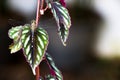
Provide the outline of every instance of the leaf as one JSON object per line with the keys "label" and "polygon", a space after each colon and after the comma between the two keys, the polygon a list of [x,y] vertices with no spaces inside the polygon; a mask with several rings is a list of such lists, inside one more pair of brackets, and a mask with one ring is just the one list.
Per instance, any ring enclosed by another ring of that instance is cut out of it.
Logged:
{"label": "leaf", "polygon": [[9,47],[10,50],[11,48],[11,53],[14,53],[18,51],[22,48],[22,44],[21,39],[20,40],[22,30],[22,26],[16,26],[18,27],[13,27],[13,28],[9,30],[8,34],[10,38],[14,40],[14,44],[13,42]]}
{"label": "leaf", "polygon": [[52,75],[48,74],[50,75],[45,76],[45,80],[56,80],[56,78]]}
{"label": "leaf", "polygon": [[[54,78],[57,78],[55,80],[63,80],[63,79],[62,75],[60,71],[56,66],[51,56],[49,55],[51,54],[46,53],[45,56],[46,54],[46,59],[50,68],[51,68],[52,72],[51,74],[53,75],[49,75],[45,78],[50,78],[54,80]],[[53,74],[53,72],[54,72],[54,73]]]}
{"label": "leaf", "polygon": [[11,49],[11,53],[15,53],[16,52],[22,48],[26,59],[27,61],[30,65],[32,69],[34,75],[36,74],[35,72],[35,68],[39,65],[43,58],[45,52],[47,48],[48,42],[48,36],[47,32],[43,29],[39,27],[37,28],[36,29],[35,24],[32,24],[36,22],[34,20],[31,25],[27,24],[23,26],[18,26],[13,28],[9,30],[8,34],[11,39],[13,39],[14,42],[11,44],[9,48]]}
{"label": "leaf", "polygon": [[69,33],[69,29],[71,25],[71,19],[69,15],[68,10],[64,7],[58,2],[51,2],[51,12],[52,12],[55,19],[57,23],[58,27],[58,33],[64,46],[66,45],[66,43]]}
{"label": "leaf", "polygon": [[18,51],[22,48],[22,44],[21,41],[15,42],[14,40],[14,44],[13,42],[9,47],[10,50],[11,48],[11,53],[14,53]]}
{"label": "leaf", "polygon": [[47,47],[48,43],[48,37],[47,33],[44,29],[40,28],[38,28],[33,32],[30,27],[32,26],[29,25],[25,25],[23,30],[22,33],[21,40],[22,38],[23,48],[24,54],[27,60],[31,67],[34,74],[35,76],[36,72],[35,74],[35,69],[40,63],[41,62]]}

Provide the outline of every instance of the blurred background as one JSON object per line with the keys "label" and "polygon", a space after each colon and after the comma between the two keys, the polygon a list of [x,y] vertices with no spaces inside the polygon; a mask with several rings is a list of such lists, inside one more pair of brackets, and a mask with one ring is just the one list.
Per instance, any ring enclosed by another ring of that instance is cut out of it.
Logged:
{"label": "blurred background", "polygon": [[[46,11],[44,16],[41,17],[40,26],[47,30],[49,34],[50,40],[50,41],[47,52],[52,56],[56,64],[61,71],[64,77],[64,80],[120,80],[120,21],[120,1],[118,0],[66,0],[67,6],[68,9],[71,17],[72,23],[72,25],[70,29],[70,33],[66,48],[63,46],[57,34],[57,26],[55,21],[50,11],[48,10]],[[21,51],[11,55],[9,50],[8,48],[9,46],[12,42],[12,40],[8,38],[8,30],[12,27],[16,26],[23,25],[26,23],[30,23],[32,19],[35,19],[36,12],[37,0],[0,0],[0,51],[1,49],[0,56],[0,80],[34,80],[35,78],[33,75],[29,65],[28,64],[25,60],[24,56]],[[40,72],[42,76],[49,73],[49,69],[44,61],[40,64]]]}

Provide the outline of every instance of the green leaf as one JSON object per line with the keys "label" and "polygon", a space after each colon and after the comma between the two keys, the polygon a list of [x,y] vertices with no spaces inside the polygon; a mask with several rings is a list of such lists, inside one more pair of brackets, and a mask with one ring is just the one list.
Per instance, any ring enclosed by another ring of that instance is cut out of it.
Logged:
{"label": "green leaf", "polygon": [[19,36],[22,36],[20,35],[22,30],[22,26],[15,26],[17,27],[13,27],[9,30],[8,34],[11,39],[15,39],[15,40],[19,38]]}
{"label": "green leaf", "polygon": [[66,45],[66,43],[69,33],[69,29],[71,25],[71,19],[69,15],[68,10],[64,7],[58,2],[51,2],[51,12],[52,12],[55,19],[57,23],[58,27],[58,33],[64,46]]}
{"label": "green leaf", "polygon": [[24,25],[24,28],[22,32],[22,35],[21,40],[22,38],[23,48],[24,54],[32,69],[34,74],[35,74],[35,69],[40,63],[41,62],[47,47],[48,43],[48,36],[47,32],[43,29],[42,28],[38,28],[34,31],[31,30],[30,25],[26,25],[25,27]]}
{"label": "green leaf", "polygon": [[47,48],[48,42],[49,44],[48,40],[48,36],[47,32],[43,29],[39,27],[37,28],[34,23],[36,22],[34,20],[31,25],[27,24],[23,26],[18,26],[11,29],[10,29],[8,33],[10,38],[13,39],[14,42],[11,44],[9,48],[11,49],[11,53],[15,53],[16,52],[22,48],[23,50],[23,52],[27,61],[30,65],[32,69],[34,75],[36,74],[35,72],[35,68],[39,65],[43,58],[45,52]]}
{"label": "green leaf", "polygon": [[18,51],[22,48],[22,44],[21,41],[16,42],[15,40],[14,43],[12,43],[9,47],[10,50],[11,48],[11,53],[14,53]]}
{"label": "green leaf", "polygon": [[14,44],[13,42],[9,47],[10,50],[11,48],[11,53],[14,53],[18,51],[22,48],[22,44],[21,39],[20,40],[22,30],[22,26],[16,26],[18,27],[13,27],[13,28],[9,30],[8,34],[10,38],[14,40]]}
{"label": "green leaf", "polygon": [[48,74],[50,75],[45,76],[45,79],[48,80],[56,80],[56,78],[52,75]]}
{"label": "green leaf", "polygon": [[[52,74],[47,76],[46,78],[49,78],[54,80],[54,78],[57,78],[55,80],[63,80],[63,77],[60,71],[56,66],[51,56],[49,55],[51,54],[46,53],[45,56],[46,54],[46,59],[50,68],[51,68],[52,72]],[[53,72],[54,72],[54,73],[53,74]]]}

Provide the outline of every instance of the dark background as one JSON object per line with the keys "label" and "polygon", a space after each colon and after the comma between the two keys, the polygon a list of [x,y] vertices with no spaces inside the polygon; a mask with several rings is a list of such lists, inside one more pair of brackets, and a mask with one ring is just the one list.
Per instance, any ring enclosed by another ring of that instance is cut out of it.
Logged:
{"label": "dark background", "polygon": [[[57,29],[55,21],[52,17],[52,15],[49,10],[45,12],[45,16],[41,18],[40,26],[41,26],[47,30],[49,34],[50,40],[50,41],[47,52],[52,56],[56,64],[63,74],[64,78],[64,80],[120,80],[120,64],[119,59],[109,60],[102,59],[98,57],[96,57],[96,53],[93,50],[93,45],[96,38],[97,32],[97,30],[100,28],[99,23],[100,25],[103,21],[101,17],[97,12],[90,8],[89,7],[89,3],[87,7],[85,1],[85,6],[83,5],[79,6],[79,5],[76,0],[76,2],[73,6],[69,5],[68,4],[67,9],[68,7],[72,22],[72,25],[70,29],[70,33],[66,48],[63,46],[57,34]],[[0,56],[0,80],[34,80],[34,77],[31,70],[22,53],[22,51],[20,51],[16,53],[11,55],[9,50],[8,48],[12,41],[8,36],[8,31],[11,27],[20,25],[24,25],[26,23],[30,23],[31,19],[35,19],[35,13],[34,11],[32,16],[27,17],[18,12],[13,11],[8,7],[6,5],[6,1],[8,0],[0,0],[0,51],[1,49]],[[44,61],[40,64],[40,71],[41,75],[43,75],[49,73],[49,69]]]}

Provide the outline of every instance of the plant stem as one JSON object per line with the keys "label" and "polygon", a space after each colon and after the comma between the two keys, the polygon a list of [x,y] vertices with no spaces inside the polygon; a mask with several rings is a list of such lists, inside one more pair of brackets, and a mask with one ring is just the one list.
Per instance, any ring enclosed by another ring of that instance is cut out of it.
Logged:
{"label": "plant stem", "polygon": [[[43,7],[44,2],[43,4],[44,0],[38,0],[37,4],[37,8],[36,19],[36,24],[35,28],[37,28],[39,23],[40,17],[41,16],[40,11]],[[38,65],[36,68],[36,80],[39,80],[40,76],[40,70]]]}
{"label": "plant stem", "polygon": [[41,13],[40,15],[40,10],[43,10],[44,2],[44,0],[38,0],[37,4],[38,2],[37,7],[36,20],[36,27],[38,27],[38,24],[40,19]]}
{"label": "plant stem", "polygon": [[36,20],[36,27],[38,27],[38,25],[40,18],[41,14],[40,16],[40,0],[38,0],[37,4],[38,2],[37,7]]}
{"label": "plant stem", "polygon": [[[36,26],[35,26],[37,29],[39,21],[40,17],[40,11],[39,13],[40,9],[40,0],[38,0],[37,4],[38,2],[37,7],[36,20]],[[38,65],[36,68],[36,80],[39,80],[40,72],[39,73],[40,70]]]}
{"label": "plant stem", "polygon": [[40,71],[39,73],[40,70],[38,65],[36,68],[36,80],[39,80],[40,76]]}

